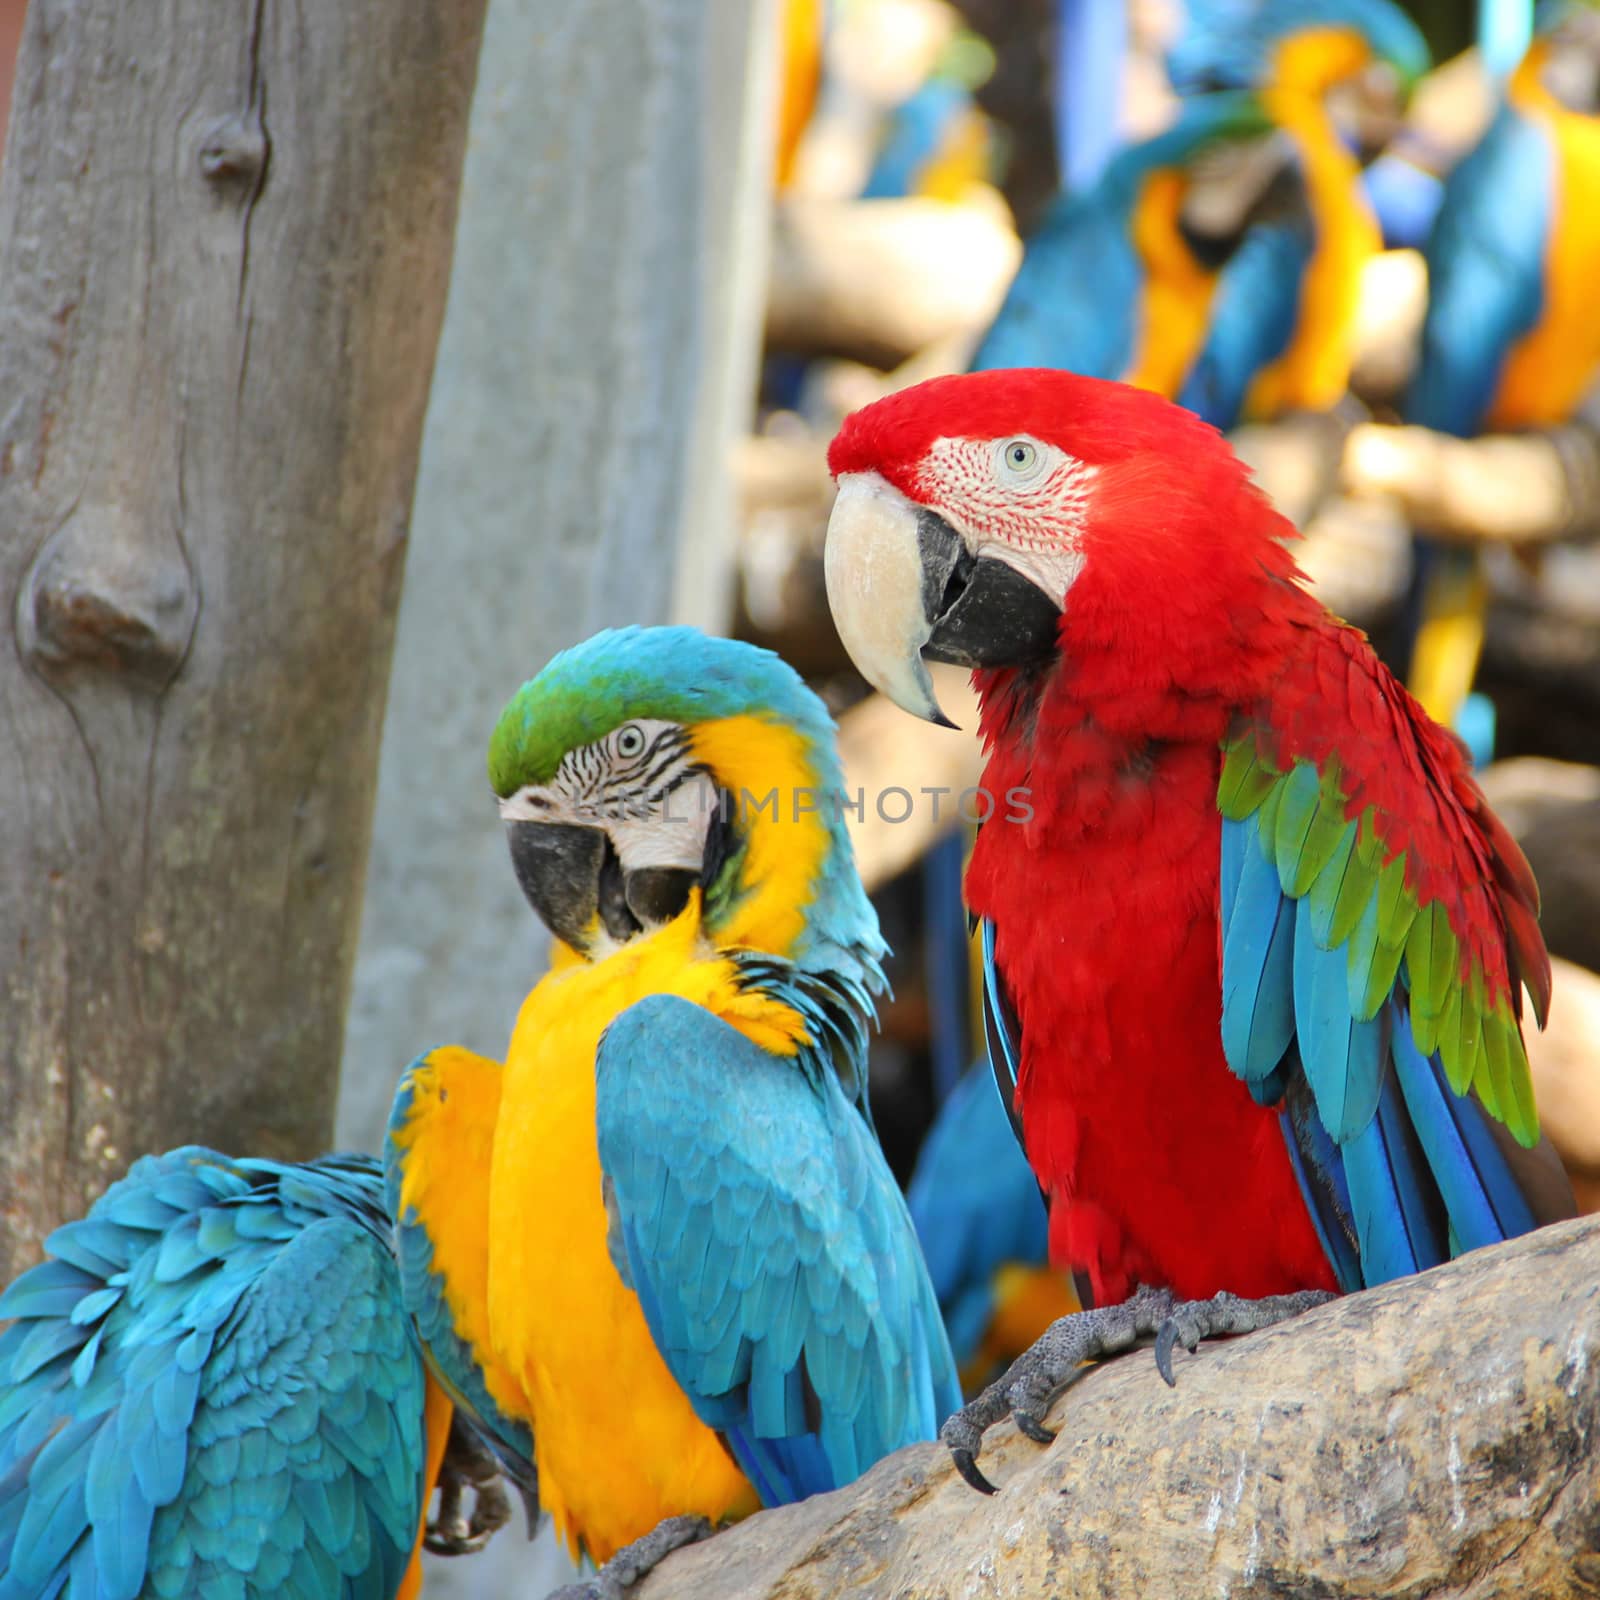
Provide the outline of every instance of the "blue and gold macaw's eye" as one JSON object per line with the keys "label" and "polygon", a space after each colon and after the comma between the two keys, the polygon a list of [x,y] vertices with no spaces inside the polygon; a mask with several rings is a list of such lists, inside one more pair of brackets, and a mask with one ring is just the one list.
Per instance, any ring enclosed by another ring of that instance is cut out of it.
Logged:
{"label": "blue and gold macaw's eye", "polygon": [[634,758],[642,754],[646,745],[646,738],[642,729],[632,724],[626,724],[617,731],[615,742],[615,748],[618,755],[624,758]]}
{"label": "blue and gold macaw's eye", "polygon": [[1038,461],[1038,451],[1035,445],[1026,439],[1013,439],[1003,447],[1003,460],[1007,468],[1012,472],[1019,475],[1026,475],[1032,472]]}

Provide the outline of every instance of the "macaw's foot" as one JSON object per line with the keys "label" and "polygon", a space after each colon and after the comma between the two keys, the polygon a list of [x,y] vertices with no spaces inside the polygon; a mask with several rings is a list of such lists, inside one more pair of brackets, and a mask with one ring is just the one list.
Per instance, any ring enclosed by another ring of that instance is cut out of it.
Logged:
{"label": "macaw's foot", "polygon": [[[432,1553],[453,1556],[480,1551],[510,1518],[510,1504],[500,1481],[500,1466],[458,1412],[453,1420],[438,1478],[439,1501],[436,1515],[428,1521],[423,1534],[424,1547]],[[470,1519],[464,1508],[464,1494],[469,1487],[475,1493]]]}
{"label": "macaw's foot", "polygon": [[1042,1422],[1052,1402],[1085,1370],[1083,1364],[1127,1350],[1143,1340],[1155,1337],[1158,1370],[1172,1384],[1171,1349],[1179,1341],[1192,1351],[1205,1336],[1253,1331],[1273,1324],[1334,1296],[1318,1290],[1248,1302],[1225,1293],[1205,1302],[1178,1302],[1170,1290],[1142,1286],[1124,1303],[1074,1313],[1060,1319],[993,1384],[944,1423],[939,1436],[952,1453],[958,1471],[973,1488],[992,1495],[996,1489],[975,1464],[986,1430],[1010,1414],[1021,1432],[1040,1444],[1050,1444],[1055,1436]]}
{"label": "macaw's foot", "polygon": [[590,1581],[563,1587],[547,1596],[547,1600],[624,1600],[633,1588],[673,1551],[712,1536],[715,1530],[709,1520],[701,1516],[686,1515],[667,1518],[650,1532],[618,1550]]}
{"label": "macaw's foot", "polygon": [[1207,1301],[1174,1303],[1156,1333],[1154,1354],[1158,1371],[1169,1386],[1176,1386],[1171,1357],[1174,1345],[1180,1344],[1192,1354],[1202,1339],[1257,1331],[1277,1324],[1337,1297],[1330,1291],[1308,1290],[1250,1301],[1223,1291]]}

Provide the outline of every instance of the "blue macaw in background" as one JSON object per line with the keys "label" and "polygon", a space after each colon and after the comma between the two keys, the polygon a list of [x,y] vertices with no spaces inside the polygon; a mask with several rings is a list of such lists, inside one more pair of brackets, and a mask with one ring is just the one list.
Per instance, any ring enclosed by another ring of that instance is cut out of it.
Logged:
{"label": "blue macaw in background", "polygon": [[[1428,247],[1429,301],[1416,373],[1402,409],[1403,420],[1462,437],[1565,423],[1600,376],[1600,319],[1595,312],[1595,286],[1600,280],[1600,113],[1594,90],[1600,65],[1600,15],[1584,4],[1541,7],[1539,34],[1508,83],[1504,101],[1480,143],[1452,172]],[[1487,591],[1475,553],[1419,539],[1409,609],[1413,639],[1409,685],[1433,716],[1465,733],[1480,757],[1492,739],[1492,721],[1463,721],[1482,643]]]}
{"label": "blue macaw in background", "polygon": [[1009,1119],[987,1060],[968,1068],[944,1102],[924,1142],[907,1191],[907,1201],[966,1390],[973,1394],[1034,1341],[1044,1326],[1079,1306],[1068,1277],[1048,1266],[1048,1224],[1043,1199]]}
{"label": "blue macaw in background", "polygon": [[419,1592],[422,1516],[444,1454],[452,1407],[428,1375],[420,1342],[403,1306],[380,1165],[366,1156],[331,1156],[303,1165],[237,1159],[194,1146],[138,1161],[81,1219],[58,1228],[45,1243],[51,1258],[20,1276],[0,1298],[0,1320],[15,1319],[0,1337],[0,1600],[133,1600],[134,1596],[202,1596],[209,1600],[390,1600]]}
{"label": "blue macaw in background", "polygon": [[[1092,188],[1059,200],[1031,241],[1011,291],[972,364],[977,368],[1041,364],[1130,381],[1178,400],[1220,427],[1293,409],[1326,410],[1347,387],[1361,270],[1382,241],[1359,186],[1359,166],[1342,141],[1329,103],[1376,66],[1406,95],[1429,65],[1425,41],[1402,12],[1381,0],[1270,0],[1252,8],[1203,50],[1192,38],[1174,68],[1180,80],[1199,81],[1198,60],[1208,58],[1207,80],[1236,86],[1190,97],[1169,130],[1116,156]],[[1206,194],[1227,196],[1220,220]]]}
{"label": "blue macaw in background", "polygon": [[1273,126],[1252,94],[1216,94],[1186,103],[1172,128],[1118,153],[1088,191],[1059,196],[1030,240],[1001,310],[971,360],[974,369],[1016,366],[1052,366],[1134,382],[1173,395],[1182,386],[1204,342],[1220,266],[1237,244],[1237,237],[1200,238],[1182,214],[1190,172],[1196,162],[1222,145],[1270,136]]}

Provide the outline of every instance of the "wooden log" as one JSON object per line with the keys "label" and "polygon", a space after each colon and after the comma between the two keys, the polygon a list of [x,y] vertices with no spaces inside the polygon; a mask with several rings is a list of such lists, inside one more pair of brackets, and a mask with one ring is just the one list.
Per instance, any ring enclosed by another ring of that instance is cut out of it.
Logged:
{"label": "wooden log", "polygon": [[984,327],[995,313],[1020,261],[1021,247],[1002,204],[984,205],[921,199],[840,201],[788,196],[777,207],[767,314],[767,340],[770,347],[803,354],[841,353],[886,368],[955,332]]}
{"label": "wooden log", "polygon": [[1434,1271],[1339,1301],[1273,1330],[1178,1356],[1176,1389],[1162,1383],[1147,1349],[1094,1369],[1054,1407],[1055,1443],[1044,1450],[1002,1424],[983,1460],[1000,1494],[982,1498],[957,1478],[940,1446],[922,1445],[895,1454],[848,1488],[760,1515],[667,1561],[640,1588],[638,1600],[823,1600],[846,1593],[923,1600],[967,1595],[992,1600],[1124,1600],[1130,1596],[1259,1600],[1285,1595],[1372,1600],[1521,1600],[1600,1593],[1600,1269],[1600,1219],[1583,1219],[1474,1254]]}
{"label": "wooden log", "polygon": [[1530,1066],[1541,1123],[1569,1174],[1580,1209],[1586,1213],[1600,1210],[1600,975],[1557,956],[1553,960],[1553,993],[1549,1024],[1543,1032],[1531,1027],[1525,1030]]}
{"label": "wooden log", "polygon": [[0,194],[0,596],[16,633],[0,657],[0,926],[0,1283],[34,1260],[42,1234],[89,1203],[139,1152],[193,1140],[266,1155],[303,1158],[328,1145],[368,841],[377,745],[422,421],[444,299],[484,0],[331,0],[299,9],[264,0],[172,0],[158,11],[113,0],[33,0],[27,15]]}
{"label": "wooden log", "polygon": [[1372,423],[1354,429],[1346,445],[1342,474],[1349,493],[1391,496],[1398,500],[1409,520],[1436,536],[1462,542],[1542,543],[1600,532],[1600,433],[1583,423],[1518,435],[1491,435],[1465,441],[1416,426],[1394,426]]}

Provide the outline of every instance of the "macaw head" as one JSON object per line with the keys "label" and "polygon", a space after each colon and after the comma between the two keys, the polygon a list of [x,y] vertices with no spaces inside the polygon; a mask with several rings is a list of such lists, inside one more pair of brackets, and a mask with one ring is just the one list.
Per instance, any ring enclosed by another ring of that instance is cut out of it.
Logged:
{"label": "macaw head", "polygon": [[1408,95],[1432,64],[1427,44],[1418,28],[1394,0],[1212,0],[1188,7],[1187,26],[1167,54],[1167,68],[1175,87],[1185,94],[1223,88],[1258,88],[1273,84],[1318,94],[1376,64],[1385,64]]}
{"label": "macaw head", "polygon": [[882,950],[875,917],[857,876],[842,813],[843,784],[834,747],[834,727],[823,705],[791,668],[770,652],[684,627],[626,628],[602,632],[555,657],[505,708],[491,738],[488,765],[519,883],[536,912],[557,937],[581,955],[596,959],[680,916],[698,894],[705,933],[720,947],[764,950],[798,962],[839,960],[843,951],[874,965]]}
{"label": "macaw head", "polygon": [[990,370],[931,380],[889,396],[847,417],[828,454],[839,489],[827,532],[825,572],[830,605],[842,640],[863,675],[904,710],[942,724],[925,658],[984,668],[1039,668],[1089,650],[1113,652],[1147,672],[1152,690],[1170,681],[1174,651],[1214,649],[1222,662],[1231,633],[1258,603],[1262,580],[1293,584],[1296,568],[1280,540],[1294,531],[1255,488],[1220,434],[1191,413],[1145,390],[1052,369]]}
{"label": "macaw head", "polygon": [[1189,24],[1168,55],[1169,77],[1184,94],[1220,88],[1277,90],[1321,100],[1341,133],[1367,159],[1394,137],[1406,102],[1432,63],[1425,39],[1410,18],[1391,0],[1214,0],[1189,9]]}
{"label": "macaw head", "polygon": [[1104,249],[1106,219],[1119,216],[1132,250],[1145,254],[1146,215],[1159,216],[1168,209],[1190,252],[1211,273],[1222,267],[1252,225],[1271,218],[1282,205],[1280,176],[1294,154],[1254,93],[1234,92],[1199,96],[1183,103],[1171,127],[1120,150],[1090,187],[1059,194],[1030,238],[1006,299],[970,361],[977,370],[1039,362],[1112,372],[1125,368],[1124,341],[1104,334],[1122,318],[1127,320],[1126,342],[1133,342],[1138,311],[1138,278],[1131,253],[1121,257]]}

